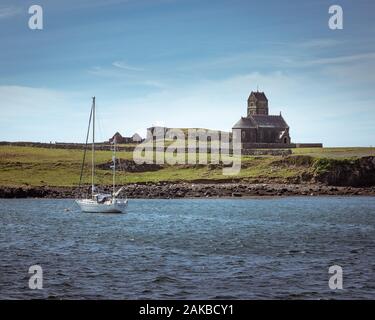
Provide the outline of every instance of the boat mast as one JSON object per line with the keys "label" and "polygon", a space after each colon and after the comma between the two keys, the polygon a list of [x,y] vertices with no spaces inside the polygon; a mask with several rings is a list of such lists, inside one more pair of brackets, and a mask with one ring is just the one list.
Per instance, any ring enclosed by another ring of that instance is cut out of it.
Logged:
{"label": "boat mast", "polygon": [[93,125],[92,144],[92,189],[92,198],[94,195],[94,188],[95,190],[94,183],[95,165],[95,95],[92,99],[92,109]]}
{"label": "boat mast", "polygon": [[115,196],[115,191],[116,183],[115,185],[116,169],[116,138],[115,136],[113,143],[114,143],[113,150],[113,158],[112,156],[113,164],[113,190],[112,194],[114,198]]}

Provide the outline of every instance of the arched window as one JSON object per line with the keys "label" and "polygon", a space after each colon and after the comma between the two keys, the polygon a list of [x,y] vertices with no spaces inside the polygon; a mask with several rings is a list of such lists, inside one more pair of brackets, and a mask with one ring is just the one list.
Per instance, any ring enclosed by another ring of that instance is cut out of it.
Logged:
{"label": "arched window", "polygon": [[288,142],[288,141],[287,137],[284,137],[284,144],[287,144]]}

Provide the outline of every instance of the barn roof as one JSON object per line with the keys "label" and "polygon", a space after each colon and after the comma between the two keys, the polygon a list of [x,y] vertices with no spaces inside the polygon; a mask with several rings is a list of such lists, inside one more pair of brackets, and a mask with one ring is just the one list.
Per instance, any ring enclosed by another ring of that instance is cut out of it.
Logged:
{"label": "barn roof", "polygon": [[118,132],[117,132],[113,135],[112,139],[116,138],[114,137],[121,138],[122,138],[122,135]]}

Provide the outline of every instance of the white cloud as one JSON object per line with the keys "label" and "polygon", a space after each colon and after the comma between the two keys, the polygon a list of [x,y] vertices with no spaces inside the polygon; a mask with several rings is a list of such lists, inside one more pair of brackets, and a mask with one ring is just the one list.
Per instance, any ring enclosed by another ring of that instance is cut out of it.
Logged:
{"label": "white cloud", "polygon": [[[0,109],[0,140],[45,141],[81,141],[83,136],[84,129],[81,130],[85,125],[90,106],[89,97],[85,104],[76,92],[67,93],[44,88],[38,88],[19,86],[0,86],[0,100],[2,101]],[[82,137],[76,134],[82,132]]]}
{"label": "white cloud", "polygon": [[123,72],[123,70],[136,71],[143,71],[144,69],[127,66],[120,63],[113,63],[116,64],[116,68],[106,66],[106,67],[97,66],[91,67],[87,73],[100,77],[110,78],[108,79],[115,80],[118,84],[120,80],[123,85],[125,85],[154,87],[157,88],[164,88],[167,86],[165,82],[161,81],[157,75],[147,73],[129,72]]}
{"label": "white cloud", "polygon": [[[201,80],[185,86],[171,85],[167,88],[133,99],[119,101],[108,107],[111,111],[105,115],[105,122],[109,128],[112,123],[113,130],[126,131],[126,135],[130,134],[140,126],[145,128],[154,125],[158,125],[170,127],[204,127],[214,129],[229,130],[239,117],[246,114],[246,102],[250,91],[256,89],[256,85],[260,84],[260,89],[266,91],[271,101],[271,111],[277,114],[280,110],[280,104],[274,97],[282,98],[296,91],[296,87],[299,83],[298,79],[294,79],[279,72],[267,74],[254,73],[244,75],[240,75],[222,80]],[[112,114],[119,115],[114,120]]]}
{"label": "white cloud", "polygon": [[323,48],[334,47],[344,43],[345,42],[340,40],[328,38],[321,38],[319,39],[312,39],[301,42],[297,44],[297,48],[298,47],[309,49],[319,49]]}
{"label": "white cloud", "polygon": [[126,70],[133,71],[144,71],[144,69],[142,68],[131,66],[122,61],[116,61],[111,64],[114,66],[114,67]]}
{"label": "white cloud", "polygon": [[21,116],[24,114],[29,113],[29,115],[35,114],[40,115],[48,111],[48,105],[53,106],[61,103],[63,95],[57,91],[43,88],[36,88],[20,86],[0,86],[0,95],[2,103],[1,104],[2,112],[7,114],[7,116]]}
{"label": "white cloud", "polygon": [[19,7],[13,6],[9,6],[1,5],[0,8],[0,19],[4,19],[7,18],[20,14],[22,11],[23,10]]}
{"label": "white cloud", "polygon": [[367,53],[357,54],[352,55],[323,58],[308,61],[306,64],[311,66],[316,65],[321,65],[338,64],[349,63],[359,61],[371,60],[375,59],[375,52],[371,52]]}

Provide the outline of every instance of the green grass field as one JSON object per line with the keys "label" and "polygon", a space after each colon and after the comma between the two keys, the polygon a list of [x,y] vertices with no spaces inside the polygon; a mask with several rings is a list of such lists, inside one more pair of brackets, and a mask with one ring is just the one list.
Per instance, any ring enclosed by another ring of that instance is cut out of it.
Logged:
{"label": "green grass field", "polygon": [[293,155],[308,155],[313,157],[328,158],[335,158],[339,159],[346,158],[355,158],[369,156],[375,156],[375,148],[365,147],[339,147],[337,148],[300,148],[292,149]]}
{"label": "green grass field", "polygon": [[[73,186],[78,185],[83,151],[68,149],[54,149],[31,147],[7,146],[0,146],[0,186],[40,186],[44,185],[53,186]],[[271,156],[242,156],[242,168],[239,174],[234,176],[226,176],[222,174],[222,169],[208,166],[189,166],[185,165],[165,166],[161,170],[137,173],[118,172],[117,180],[118,184],[145,182],[172,181],[183,181],[240,179],[252,181],[257,180],[282,180],[297,176],[312,169],[308,166],[299,164],[292,161],[287,165],[279,165],[283,157]],[[310,156],[314,159],[325,158],[344,159],[375,155],[375,148],[303,148],[294,150],[292,156]],[[112,174],[110,170],[102,170],[96,169],[96,183],[108,185],[112,183]],[[111,160],[112,155],[111,151],[96,151],[96,164],[102,164]],[[88,153],[87,162],[85,167],[84,184],[90,184],[90,172],[89,163],[92,159]],[[132,159],[132,152],[119,152],[118,157],[122,159]]]}

